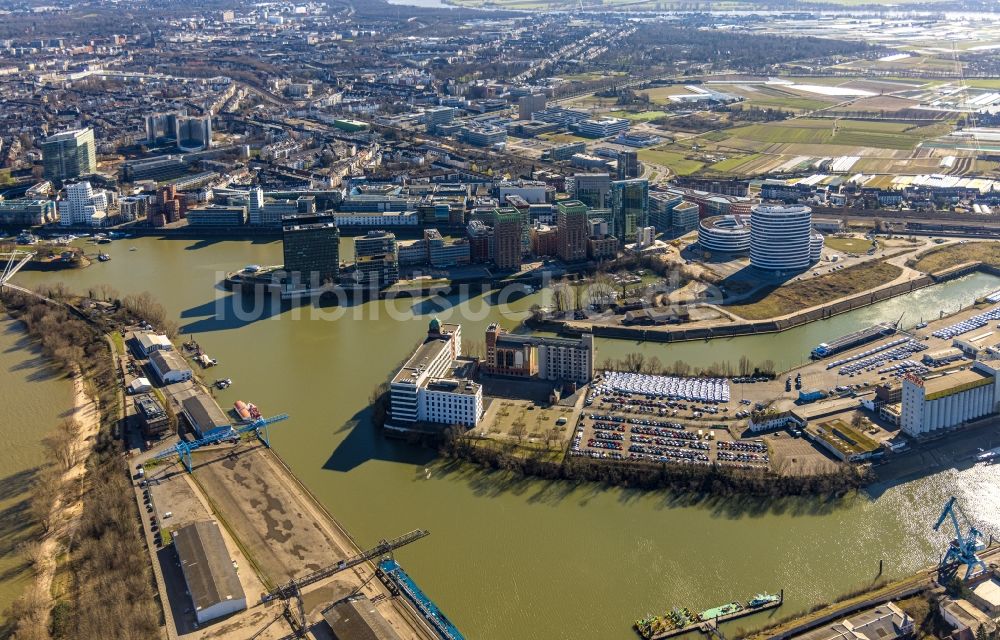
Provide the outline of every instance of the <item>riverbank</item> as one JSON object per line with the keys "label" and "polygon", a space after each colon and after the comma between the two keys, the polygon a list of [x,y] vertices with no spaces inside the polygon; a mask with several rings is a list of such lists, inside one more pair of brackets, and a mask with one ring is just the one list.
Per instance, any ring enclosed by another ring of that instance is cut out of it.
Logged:
{"label": "riverbank", "polygon": [[768,471],[741,469],[719,465],[661,464],[596,460],[569,456],[557,461],[541,452],[525,455],[523,450],[515,446],[463,437],[445,437],[440,451],[452,459],[476,464],[487,470],[503,470],[525,477],[581,483],[591,482],[609,486],[646,490],[664,490],[692,496],[712,496],[718,498],[741,495],[771,498],[794,496],[822,496],[841,497],[851,492],[857,492],[875,479],[869,467],[844,465],[835,472],[811,475],[782,475]]}
{"label": "riverbank", "polygon": [[[59,567],[60,556],[68,551],[65,546],[71,535],[80,525],[83,511],[83,483],[86,472],[86,462],[92,452],[91,446],[97,435],[100,427],[100,414],[96,399],[87,391],[87,384],[82,372],[78,370],[73,375],[73,406],[69,423],[73,426],[73,430],[64,434],[65,439],[59,447],[64,449],[63,467],[69,466],[54,480],[58,489],[50,506],[47,519],[49,526],[39,541],[37,547],[30,550],[32,563],[35,574],[33,582],[22,597],[33,603],[37,611],[35,615],[48,625],[56,601],[53,592],[53,582]],[[57,592],[63,591],[61,585]]]}
{"label": "riverbank", "polygon": [[8,625],[18,637],[69,637],[85,640],[112,637],[149,636],[157,632],[159,615],[151,589],[150,567],[143,560],[142,543],[135,535],[136,508],[130,503],[126,480],[120,461],[121,447],[114,434],[123,413],[111,359],[111,350],[100,322],[62,300],[43,299],[8,290],[3,297],[4,308],[21,322],[55,368],[74,376],[74,409],[45,442],[49,457],[32,489],[32,511],[41,523],[45,535],[29,550],[37,576],[32,588],[12,606]]}

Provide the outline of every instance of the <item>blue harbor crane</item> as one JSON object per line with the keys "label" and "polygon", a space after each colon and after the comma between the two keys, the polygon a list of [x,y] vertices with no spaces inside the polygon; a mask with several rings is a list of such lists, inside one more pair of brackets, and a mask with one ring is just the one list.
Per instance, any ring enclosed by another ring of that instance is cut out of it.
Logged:
{"label": "blue harbor crane", "polygon": [[[939,570],[943,573],[957,569],[962,564],[966,565],[965,580],[981,572],[987,572],[986,566],[976,553],[985,547],[982,538],[982,534],[972,523],[953,496],[946,503],[933,529],[937,532],[946,519],[950,519],[955,531],[955,537],[950,543],[947,551],[939,563]],[[968,528],[964,534],[959,516]]]}
{"label": "blue harbor crane", "polygon": [[231,426],[218,429],[210,432],[202,438],[192,441],[181,441],[172,447],[154,456],[154,460],[166,459],[177,455],[187,471],[192,473],[192,451],[211,444],[215,444],[223,441],[237,439],[244,434],[253,432],[256,436],[266,447],[270,448],[269,425],[289,419],[287,414],[280,414],[269,418],[259,418],[247,424],[235,427]]}

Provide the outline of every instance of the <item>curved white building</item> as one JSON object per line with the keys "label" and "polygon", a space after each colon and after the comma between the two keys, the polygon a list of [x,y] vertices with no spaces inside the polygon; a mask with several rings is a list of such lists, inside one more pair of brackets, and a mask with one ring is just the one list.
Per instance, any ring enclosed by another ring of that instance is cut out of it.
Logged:
{"label": "curved white building", "polygon": [[724,215],[705,218],[700,222],[698,232],[698,242],[703,251],[716,253],[737,254],[745,254],[750,250],[751,242],[750,216],[740,215]]}
{"label": "curved white building", "polygon": [[818,232],[814,232],[810,238],[810,261],[814,264],[820,261],[822,257],[822,251],[824,244],[824,236]]}
{"label": "curved white building", "polygon": [[[814,234],[812,226],[812,212],[810,207],[799,205],[762,205],[752,207],[750,257],[751,265],[759,269],[776,272],[795,272],[805,270],[819,259],[818,255],[814,258],[815,251]],[[820,240],[819,251],[823,247]]]}

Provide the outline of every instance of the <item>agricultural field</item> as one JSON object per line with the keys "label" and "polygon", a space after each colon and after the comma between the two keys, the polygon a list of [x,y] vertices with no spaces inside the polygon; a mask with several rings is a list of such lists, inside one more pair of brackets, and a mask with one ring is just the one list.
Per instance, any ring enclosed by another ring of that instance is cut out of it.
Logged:
{"label": "agricultural field", "polygon": [[744,174],[740,169],[743,165],[748,165],[760,158],[761,154],[752,154],[748,156],[744,155],[734,155],[726,159],[711,165],[705,169],[706,173],[731,175]]}
{"label": "agricultural field", "polygon": [[742,97],[743,101],[732,106],[746,108],[752,106],[792,111],[797,113],[825,108],[837,103],[838,99],[830,97],[791,90],[781,85],[769,85],[753,83],[738,83],[730,84],[712,83],[711,88],[726,93]]}
{"label": "agricultural field", "polygon": [[816,145],[832,145],[905,150],[915,148],[920,142],[949,133],[952,129],[950,125],[942,124],[915,126],[905,123],[857,121],[837,119],[808,119],[804,118],[771,123],[756,124],[735,128],[726,132],[730,140],[737,139],[768,143],[786,143]]}

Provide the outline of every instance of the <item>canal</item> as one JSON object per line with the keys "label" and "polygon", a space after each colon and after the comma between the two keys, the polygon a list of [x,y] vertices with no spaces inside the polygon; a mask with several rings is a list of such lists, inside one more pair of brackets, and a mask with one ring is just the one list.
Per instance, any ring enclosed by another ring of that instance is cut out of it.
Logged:
{"label": "canal", "polygon": [[[222,273],[249,264],[281,263],[281,242],[167,240],[147,238],[120,240],[103,247],[113,259],[82,270],[52,274],[21,272],[15,280],[25,286],[58,281],[81,293],[106,283],[124,294],[149,290],[220,365],[210,376],[232,377],[233,387],[217,394],[224,407],[241,398],[258,404],[265,414],[288,412],[292,418],[271,433],[277,452],[364,546],[421,526],[433,535],[397,553],[401,564],[471,639],[633,638],[633,619],[678,605],[700,609],[784,587],[787,604],[776,617],[832,598],[873,581],[881,558],[889,575],[900,575],[935,560],[946,539],[930,530],[944,499],[956,494],[973,517],[994,530],[1000,527],[1000,494],[996,468],[948,470],[868,496],[834,501],[801,499],[764,502],[748,498],[689,500],[675,495],[514,479],[436,460],[433,453],[374,435],[367,408],[369,394],[415,346],[432,317],[462,322],[464,341],[478,341],[491,320],[513,329],[540,293],[511,302],[503,314],[492,297],[475,297],[456,306],[437,300],[399,300],[330,308],[252,308],[216,285]],[[668,364],[681,358],[698,367],[747,356],[791,366],[817,343],[876,320],[895,320],[905,309],[910,325],[1000,286],[996,278],[976,275],[781,334],[669,345],[600,341],[598,360],[640,349]],[[6,371],[14,367],[24,354],[8,349],[0,353]],[[766,624],[766,614],[739,622],[746,627]],[[12,389],[29,389],[33,382],[15,379]],[[21,413],[38,413],[28,400]]]}

